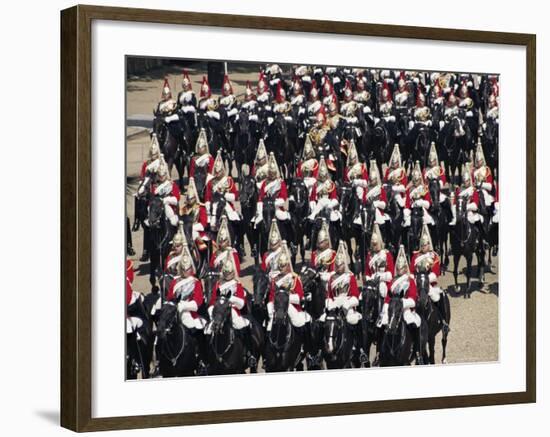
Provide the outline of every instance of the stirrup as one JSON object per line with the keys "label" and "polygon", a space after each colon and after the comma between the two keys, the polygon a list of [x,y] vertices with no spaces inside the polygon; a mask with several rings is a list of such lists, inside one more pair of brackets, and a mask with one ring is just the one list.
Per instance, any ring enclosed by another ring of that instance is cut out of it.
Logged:
{"label": "stirrup", "polygon": [[255,368],[257,365],[257,361],[255,357],[251,354],[250,354],[247,361],[248,361],[248,366],[251,368]]}

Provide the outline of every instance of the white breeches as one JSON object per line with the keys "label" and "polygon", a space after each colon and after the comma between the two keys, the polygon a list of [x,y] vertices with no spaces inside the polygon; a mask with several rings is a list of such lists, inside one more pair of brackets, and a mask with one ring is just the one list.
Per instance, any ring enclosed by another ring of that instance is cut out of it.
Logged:
{"label": "white breeches", "polygon": [[205,325],[205,320],[200,317],[194,319],[189,311],[181,311],[180,314],[180,319],[183,325],[188,328],[191,329],[193,328],[201,330],[203,329]]}
{"label": "white breeches", "polygon": [[165,214],[169,221],[172,226],[177,226],[179,220],[177,215],[169,204],[165,204],[164,206]]}
{"label": "white breeches", "polygon": [[[231,221],[239,221],[240,219],[239,215],[238,214],[229,203],[225,203],[225,212],[230,222]],[[212,205],[212,214],[209,218],[209,221],[212,226],[216,226],[216,219],[218,203],[216,203]]]}
{"label": "white breeches", "polygon": [[[362,319],[362,315],[353,308],[350,308],[346,313],[346,322],[351,325],[355,325]],[[318,320],[321,322],[325,322],[327,314],[323,313],[319,318]]]}
{"label": "white breeches", "polygon": [[[292,326],[299,328],[305,325],[305,323],[310,321],[312,319],[307,312],[303,311],[299,311],[290,303],[288,309],[288,313]],[[272,302],[269,302],[267,305],[269,320],[267,327],[267,331],[271,331],[272,324],[273,322],[274,306]]]}
{"label": "white breeches", "polygon": [[385,298],[388,292],[387,283],[383,281],[381,281],[379,285],[379,292],[381,297],[384,298]]}
{"label": "white breeches", "polygon": [[[403,319],[407,325],[413,324],[417,327],[420,327],[421,323],[421,319],[419,315],[410,308],[405,308],[403,311]],[[387,326],[389,322],[388,311],[388,304],[384,304],[382,310],[382,317],[381,326]]]}
{"label": "white breeches", "polygon": [[140,328],[143,324],[143,322],[140,318],[134,317],[127,317],[126,320],[126,333],[128,334],[133,332]]}
{"label": "white breeches", "polygon": [[327,206],[331,209],[330,214],[330,221],[333,222],[341,220],[341,214],[339,210],[331,206],[332,203],[330,199],[324,198],[320,198],[313,207],[310,215],[308,218],[313,221],[322,209]]}
{"label": "white breeches", "polygon": [[[406,207],[403,211],[404,215],[403,226],[405,227],[409,227],[411,223],[411,210],[407,208]],[[426,209],[424,207],[423,209],[423,224],[430,225],[434,225],[435,223],[433,219]]]}
{"label": "white breeches", "polygon": [[[231,312],[231,316],[232,326],[235,330],[239,330],[249,326],[250,322],[249,320],[245,318],[238,314],[236,310],[232,306]],[[205,327],[205,334],[209,335],[212,331],[211,330],[211,322]],[[208,313],[212,319],[213,306],[208,307]]]}
{"label": "white breeches", "polygon": [[[467,219],[471,224],[475,224],[476,222],[481,221],[483,224],[483,217],[478,213],[474,211],[468,210],[467,213]],[[452,217],[453,215],[451,222],[449,223],[451,226],[456,224],[456,205],[451,205]]]}
{"label": "white breeches", "polygon": [[443,292],[441,288],[437,286],[430,286],[430,288],[428,294],[431,299],[434,303],[437,303],[440,299],[441,295]]}
{"label": "white breeches", "polygon": [[495,210],[494,214],[492,218],[492,223],[499,223],[499,215],[500,217],[499,210],[499,202],[495,202],[494,206]]}
{"label": "white breeches", "polygon": [[494,197],[490,194],[484,189],[481,190],[484,196],[485,204],[488,206],[492,205],[494,201]]}

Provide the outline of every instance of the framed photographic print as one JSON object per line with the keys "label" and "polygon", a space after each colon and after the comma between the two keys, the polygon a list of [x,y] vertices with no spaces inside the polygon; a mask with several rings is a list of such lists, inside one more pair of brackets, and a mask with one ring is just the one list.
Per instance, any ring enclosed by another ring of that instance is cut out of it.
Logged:
{"label": "framed photographic print", "polygon": [[535,35],[88,6],[76,6],[61,12],[62,223],[61,424],[75,432],[534,402],[536,377],[535,324],[536,181],[535,166]]}

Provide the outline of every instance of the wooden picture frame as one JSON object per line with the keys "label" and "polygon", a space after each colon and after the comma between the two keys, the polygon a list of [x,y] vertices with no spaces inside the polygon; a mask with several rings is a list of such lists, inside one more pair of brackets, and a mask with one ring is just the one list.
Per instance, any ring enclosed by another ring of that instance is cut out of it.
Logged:
{"label": "wooden picture frame", "polygon": [[[536,402],[536,397],[536,168],[536,63],[536,35],[479,31],[278,18],[87,6],[76,6],[61,12],[61,211],[61,425],[77,432],[120,429],[295,418],[478,406]],[[424,398],[250,409],[187,413],[104,418],[92,418],[92,290],[91,286],[92,236],[91,202],[92,198],[91,105],[92,38],[91,29],[93,20],[105,20],[292,31],[477,43],[487,43],[522,46],[526,48],[526,103],[527,160],[526,269],[526,390],[522,392]]]}

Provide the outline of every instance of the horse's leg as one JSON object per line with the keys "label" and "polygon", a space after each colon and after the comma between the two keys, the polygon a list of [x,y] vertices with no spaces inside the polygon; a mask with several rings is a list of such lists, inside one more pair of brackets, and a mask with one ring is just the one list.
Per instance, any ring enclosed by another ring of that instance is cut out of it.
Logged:
{"label": "horse's leg", "polygon": [[429,346],[429,361],[427,361],[431,364],[435,364],[435,335],[430,335],[428,342]]}
{"label": "horse's leg", "polygon": [[458,279],[458,266],[460,259],[460,254],[454,253],[453,256],[453,274],[455,285],[455,289],[456,287],[457,291],[459,290]]}
{"label": "horse's leg", "polygon": [[472,265],[473,254],[469,253],[466,257],[467,264],[466,273],[467,280],[466,293],[465,297],[470,298],[471,298],[470,285]]}

